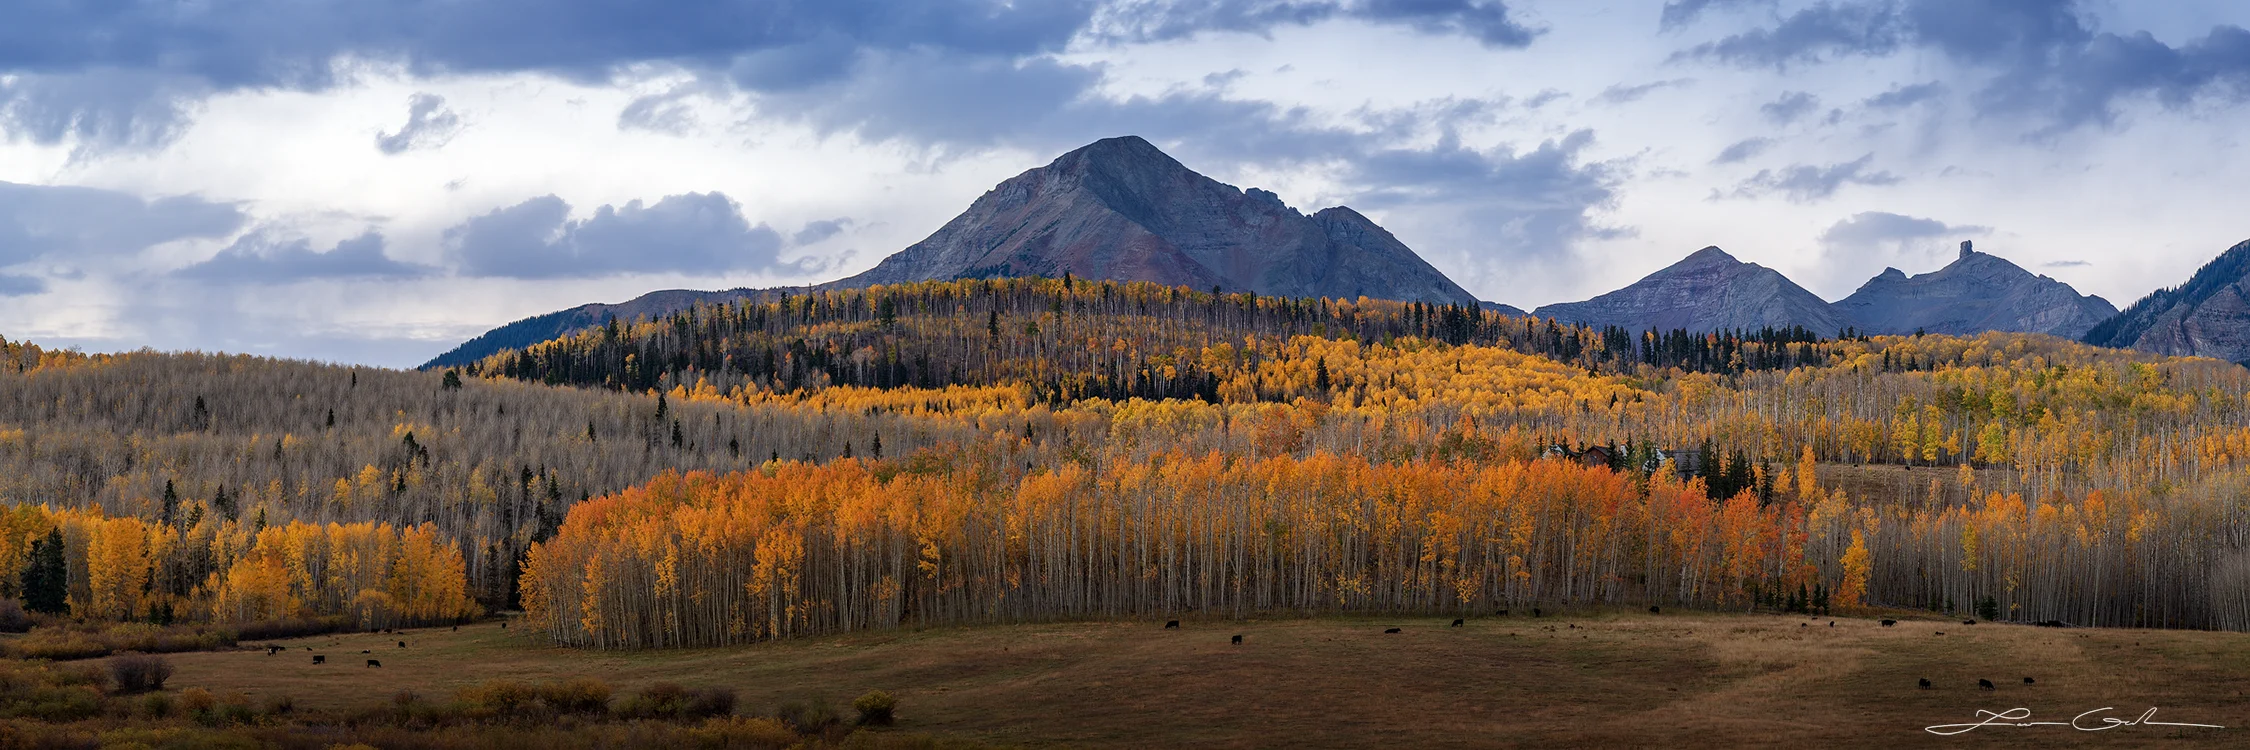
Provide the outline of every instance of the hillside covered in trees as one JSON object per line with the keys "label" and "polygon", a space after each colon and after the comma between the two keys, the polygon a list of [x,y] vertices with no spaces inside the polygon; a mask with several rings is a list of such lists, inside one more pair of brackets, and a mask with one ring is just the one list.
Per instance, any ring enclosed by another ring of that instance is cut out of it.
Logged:
{"label": "hillside covered in trees", "polygon": [[[1468,612],[1555,602],[1791,609],[1892,606],[2102,625],[2250,629],[2249,372],[2223,363],[2105,350],[2034,334],[1816,339],[1802,331],[1698,336],[1584,329],[1440,305],[1270,298],[1066,280],[937,282],[752,300],[606,326],[447,373],[404,373],[197,354],[72,355],[12,343],[0,365],[0,500],[25,508],[0,553],[25,562],[59,528],[69,608],[89,613],[99,566],[149,570],[148,598],[185,617],[227,621],[289,614],[430,620],[458,611],[429,573],[460,568],[461,593],[482,609],[521,605],[557,642],[602,647],[694,646],[903,624],[1206,613],[1385,611]],[[417,534],[443,540],[443,553],[382,553],[373,577],[320,573],[310,539],[402,551]],[[1898,477],[1858,494],[1820,478],[1836,465]],[[116,545],[88,529],[130,522],[149,543]]]}

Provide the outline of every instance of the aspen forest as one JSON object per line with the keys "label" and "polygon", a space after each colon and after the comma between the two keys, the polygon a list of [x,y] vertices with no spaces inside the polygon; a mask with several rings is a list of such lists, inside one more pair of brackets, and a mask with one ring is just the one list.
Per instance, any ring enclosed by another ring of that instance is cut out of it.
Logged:
{"label": "aspen forest", "polygon": [[8,342],[0,368],[0,498],[13,508],[0,544],[0,591],[17,598],[58,544],[68,611],[78,617],[231,621],[343,615],[366,625],[445,622],[516,607],[554,643],[605,649],[707,646],[900,626],[1179,616],[1350,613],[1470,614],[1548,604],[1842,612],[1881,607],[2106,626],[2250,630],[2250,373],[2232,364],[2104,349],[2032,334],[1874,337],[1798,330],[1696,334],[1578,327],[1460,307],[1363,300],[1284,299],[1064,278],[957,281],[779,295],[601,326],[448,372],[404,372],[200,353],[82,355]]}

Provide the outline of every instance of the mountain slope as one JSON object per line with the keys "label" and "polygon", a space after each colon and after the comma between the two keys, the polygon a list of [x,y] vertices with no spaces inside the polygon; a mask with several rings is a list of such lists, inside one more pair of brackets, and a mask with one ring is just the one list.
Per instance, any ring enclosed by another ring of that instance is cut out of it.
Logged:
{"label": "mountain slope", "polygon": [[2092,328],[2083,340],[2101,346],[2129,347],[2159,354],[2209,357],[2236,362],[2250,362],[2250,240],[2233,247],[2199,270],[2182,286],[2153,292],[2114,317]]}
{"label": "mountain slope", "polygon": [[1918,331],[1956,335],[1972,335],[1988,331],[2034,332],[2076,339],[2101,322],[2117,314],[2116,308],[2101,297],[2081,295],[2067,284],[2029,272],[2004,259],[1974,250],[1971,244],[1964,241],[1960,258],[1939,271],[1909,277],[1896,269],[1887,269],[1835,305],[1841,319],[1872,334],[1906,334]]}
{"label": "mountain slope", "polygon": [[1622,289],[1581,302],[1552,304],[1536,309],[1536,316],[1595,326],[1617,326],[1633,331],[1685,329],[1691,331],[1743,330],[1802,327],[1820,336],[1834,336],[1844,326],[1829,304],[1772,269],[1738,260],[1717,247],[1707,247]]}
{"label": "mountain slope", "polygon": [[1083,278],[1140,281],[1295,297],[1373,298],[1475,305],[1477,300],[1380,227],[1349,208],[1329,208],[1308,217],[1285,205],[1274,193],[1253,188],[1245,192],[1193,172],[1143,139],[1130,136],[1102,140],[1003,182],[930,237],[890,257],[871,270],[824,286],[851,287],[943,279],[1075,275]]}
{"label": "mountain slope", "polygon": [[603,324],[609,317],[629,322],[641,317],[654,318],[685,310],[698,303],[723,302],[792,290],[788,289],[762,290],[738,288],[724,291],[666,290],[649,293],[623,303],[611,304],[593,303],[519,320],[494,329],[467,341],[421,365],[419,369],[462,367],[505,349],[519,349]]}

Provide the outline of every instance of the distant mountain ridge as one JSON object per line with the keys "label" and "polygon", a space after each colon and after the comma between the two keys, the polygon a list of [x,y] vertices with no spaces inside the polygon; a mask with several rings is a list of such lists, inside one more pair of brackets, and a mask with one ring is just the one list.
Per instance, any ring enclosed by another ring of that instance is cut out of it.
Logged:
{"label": "distant mountain ridge", "polygon": [[[1001,183],[929,237],[889,257],[867,272],[811,288],[828,289],[951,279],[1036,276],[1135,281],[1291,297],[1370,298],[1492,307],[1521,316],[1519,309],[1481,301],[1431,266],[1384,228],[1348,207],[1330,207],[1308,216],[1288,207],[1275,193],[1255,188],[1240,190],[1196,173],[1138,136],[1103,139]],[[703,302],[721,302],[807,288],[765,290],[739,289],[716,292],[674,290],[652,293],[621,304],[591,304],[519,320],[476,337],[422,365],[424,369],[465,365],[506,349],[520,348],[595,326],[612,316],[622,320],[666,315]]]}
{"label": "distant mountain ridge", "polygon": [[1841,319],[1861,330],[1876,334],[1904,334],[1922,332],[1955,335],[1971,335],[1987,331],[2035,332],[2078,340],[2094,327],[2118,313],[2113,305],[2098,296],[2082,295],[2063,282],[2032,273],[2001,258],[1974,250],[1973,243],[1964,241],[1957,260],[1938,271],[1910,277],[1891,267],[1836,304]]}
{"label": "distant mountain ridge", "polygon": [[2115,307],[2100,297],[2081,295],[2065,283],[2029,272],[2003,258],[1976,251],[1965,241],[1959,258],[1941,270],[1911,277],[1890,267],[1844,299],[1830,304],[1772,269],[1738,260],[1717,247],[1707,247],[1624,288],[1581,302],[1552,304],[1538,308],[1534,315],[1589,325],[1614,325],[1633,331],[1682,329],[1699,332],[1801,327],[1821,336],[1835,336],[1849,328],[1863,333],[1903,335],[1918,332],[1969,335],[1990,331],[2034,332],[2075,339],[2115,313]]}
{"label": "distant mountain ridge", "polygon": [[2239,363],[2250,363],[2250,240],[2229,249],[2197,271],[2181,286],[2155,291],[2087,332],[2083,341],[2094,345],[2136,349],[2164,355],[2209,357]]}
{"label": "distant mountain ridge", "polygon": [[1685,329],[1691,331],[1781,329],[1800,326],[1820,336],[1834,336],[1845,326],[1828,303],[1770,268],[1741,261],[1716,246],[1705,248],[1622,289],[1581,302],[1545,305],[1534,311],[1535,316],[1595,326],[1617,326],[1632,331]]}

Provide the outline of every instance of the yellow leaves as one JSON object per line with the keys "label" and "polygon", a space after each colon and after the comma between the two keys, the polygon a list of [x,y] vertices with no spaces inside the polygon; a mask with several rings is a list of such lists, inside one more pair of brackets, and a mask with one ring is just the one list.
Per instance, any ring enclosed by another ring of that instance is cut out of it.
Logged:
{"label": "yellow leaves", "polygon": [[1859,606],[1863,603],[1873,566],[1873,562],[1862,531],[1855,530],[1852,535],[1852,543],[1840,560],[1843,572],[1836,594],[1836,602],[1838,606],[1848,609]]}

